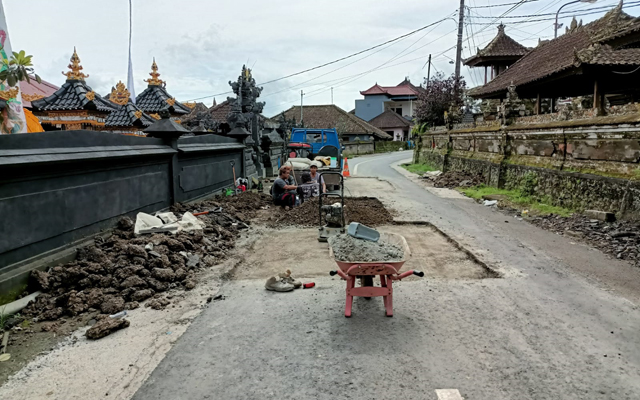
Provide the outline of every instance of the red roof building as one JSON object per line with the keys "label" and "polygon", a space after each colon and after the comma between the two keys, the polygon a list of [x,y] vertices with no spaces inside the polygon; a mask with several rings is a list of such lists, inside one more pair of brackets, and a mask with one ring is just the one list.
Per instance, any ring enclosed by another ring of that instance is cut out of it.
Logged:
{"label": "red roof building", "polygon": [[376,84],[364,91],[359,93],[365,97],[361,100],[356,100],[355,115],[366,121],[370,121],[386,111],[391,111],[409,120],[413,117],[415,103],[422,88],[414,85],[407,79],[395,86],[383,86]]}

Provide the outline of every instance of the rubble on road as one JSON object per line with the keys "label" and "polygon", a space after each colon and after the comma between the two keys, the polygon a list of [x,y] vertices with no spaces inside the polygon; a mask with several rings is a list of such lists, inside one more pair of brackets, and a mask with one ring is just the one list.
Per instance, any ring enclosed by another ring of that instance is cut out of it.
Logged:
{"label": "rubble on road", "polygon": [[428,174],[423,175],[423,179],[431,181],[436,188],[448,188],[453,189],[459,187],[473,187],[485,183],[485,178],[481,175],[476,175],[455,171],[448,171],[435,176]]}
{"label": "rubble on road", "polygon": [[[41,294],[22,311],[22,315],[42,321],[54,321],[66,316],[75,316],[87,312],[109,315],[138,308],[140,302],[150,299],[150,308],[161,309],[170,303],[160,294],[171,289],[191,290],[197,286],[196,274],[199,269],[217,264],[226,258],[228,253],[234,246],[239,230],[246,228],[246,215],[251,215],[250,211],[260,199],[259,195],[247,193],[234,197],[233,201],[223,197],[220,201],[212,200],[188,206],[179,204],[174,208],[174,212],[184,211],[178,216],[191,225],[203,225],[204,229],[182,231],[176,234],[165,232],[135,236],[133,221],[127,217],[122,218],[109,238],[96,238],[94,245],[78,250],[76,260],[63,265],[56,266],[47,271],[33,270],[30,277],[31,290],[42,290]],[[186,212],[206,208],[217,202],[223,205],[223,212],[196,217]]]}
{"label": "rubble on road", "polygon": [[[357,222],[369,226],[378,226],[393,223],[393,217],[385,207],[378,199],[369,197],[350,197],[344,199],[345,220],[347,224],[350,222]],[[318,198],[311,198],[301,205],[288,211],[284,211],[279,207],[274,207],[275,213],[272,220],[267,224],[271,227],[292,226],[315,227],[319,226],[319,207]],[[328,205],[340,201],[323,199],[323,203]]]}
{"label": "rubble on road", "polygon": [[103,318],[97,322],[90,328],[86,331],[85,335],[88,339],[95,340],[102,338],[109,335],[118,330],[126,328],[130,326],[129,320],[123,319]]}
{"label": "rubble on road", "polygon": [[598,249],[619,259],[631,261],[635,266],[640,266],[640,230],[640,221],[621,221],[609,223],[590,218],[584,215],[575,214],[570,217],[564,217],[551,215],[536,217],[529,220],[534,224],[548,230],[574,238],[578,238]]}

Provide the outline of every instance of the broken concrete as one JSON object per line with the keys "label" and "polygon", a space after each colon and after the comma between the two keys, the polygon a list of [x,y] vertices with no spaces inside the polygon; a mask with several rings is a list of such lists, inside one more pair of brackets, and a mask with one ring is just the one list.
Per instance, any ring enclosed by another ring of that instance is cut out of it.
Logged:
{"label": "broken concrete", "polygon": [[602,211],[594,210],[585,210],[584,213],[587,217],[605,222],[613,222],[616,220],[615,215],[614,213]]}

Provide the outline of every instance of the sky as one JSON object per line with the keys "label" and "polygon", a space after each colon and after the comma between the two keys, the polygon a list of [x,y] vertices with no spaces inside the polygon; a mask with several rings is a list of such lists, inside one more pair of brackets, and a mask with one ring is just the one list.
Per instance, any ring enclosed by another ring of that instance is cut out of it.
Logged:
{"label": "sky", "polygon": [[[304,104],[331,104],[333,86],[333,103],[348,111],[354,108],[360,92],[374,85],[393,86],[408,78],[417,85],[423,82],[427,72],[427,57],[432,54],[432,73],[453,74],[459,1],[377,0],[259,0],[230,1],[224,0],[133,0],[133,35],[132,54],[136,94],[144,90],[154,56],[170,94],[180,101],[198,100],[210,106],[214,96],[218,103],[226,99],[230,80],[236,80],[244,64],[250,67],[258,84],[276,79],[326,63],[382,43],[427,25],[438,23],[403,39],[326,67],[265,85],[259,100],[266,102],[263,114],[270,117],[300,103],[300,90],[305,91]],[[13,50],[23,50],[32,55],[36,71],[43,79],[59,86],[65,82],[61,72],[66,71],[75,45],[87,77],[87,83],[98,93],[107,94],[119,80],[127,82],[129,20],[129,0],[1,0],[3,3]],[[517,0],[466,0],[467,15],[463,37],[463,60],[484,46],[497,34],[496,26],[501,22],[505,24],[507,34],[524,45],[534,47],[541,40],[553,38],[553,16],[540,14],[555,13],[567,0],[528,0],[500,18]],[[613,0],[601,0],[593,4],[580,3],[564,7],[560,22],[568,26],[574,14],[591,13],[579,17],[586,23],[601,16],[618,2]],[[463,66],[462,73],[470,87],[482,83],[484,72],[480,69],[472,70]],[[627,1],[625,11],[634,16],[640,11],[640,1]]]}

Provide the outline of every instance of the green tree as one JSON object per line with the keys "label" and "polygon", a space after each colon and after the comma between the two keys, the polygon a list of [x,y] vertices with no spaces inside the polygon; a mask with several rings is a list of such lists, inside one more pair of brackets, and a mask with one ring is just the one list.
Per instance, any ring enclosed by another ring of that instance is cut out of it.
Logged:
{"label": "green tree", "polygon": [[18,82],[22,81],[31,82],[30,74],[34,75],[37,82],[40,83],[42,79],[36,74],[35,74],[32,62],[32,55],[26,55],[25,51],[23,50],[19,52],[13,52],[11,57],[2,61],[2,66],[0,69],[0,82],[6,81],[10,87],[16,86]]}

